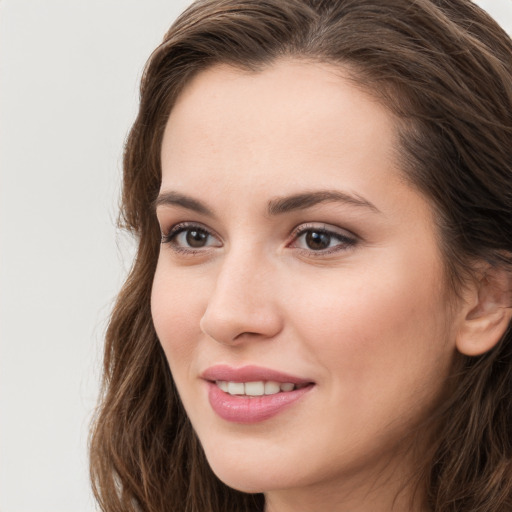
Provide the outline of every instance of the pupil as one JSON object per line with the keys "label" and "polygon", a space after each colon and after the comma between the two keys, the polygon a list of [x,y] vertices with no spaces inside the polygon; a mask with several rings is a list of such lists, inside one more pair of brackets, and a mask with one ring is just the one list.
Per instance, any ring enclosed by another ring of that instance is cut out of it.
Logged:
{"label": "pupil", "polygon": [[331,239],[330,235],[319,232],[311,231],[306,234],[306,243],[309,248],[313,250],[319,250],[324,249],[329,247]]}
{"label": "pupil", "polygon": [[203,247],[206,243],[207,238],[208,234],[206,232],[195,229],[187,231],[186,238],[187,243],[190,247],[197,248]]}

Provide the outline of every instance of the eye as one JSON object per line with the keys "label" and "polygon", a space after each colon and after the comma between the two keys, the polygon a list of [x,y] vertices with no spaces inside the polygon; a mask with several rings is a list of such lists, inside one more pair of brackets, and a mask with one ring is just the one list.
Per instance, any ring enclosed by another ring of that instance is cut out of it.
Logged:
{"label": "eye", "polygon": [[172,227],[167,234],[162,234],[162,244],[169,244],[171,248],[179,252],[186,252],[193,253],[197,251],[211,247],[221,247],[222,245],[218,238],[211,233],[208,229],[200,225],[184,223],[182,223]]}
{"label": "eye", "polygon": [[303,226],[298,227],[294,232],[294,238],[290,246],[311,252],[325,254],[349,249],[357,243],[357,239],[354,235],[324,226]]}

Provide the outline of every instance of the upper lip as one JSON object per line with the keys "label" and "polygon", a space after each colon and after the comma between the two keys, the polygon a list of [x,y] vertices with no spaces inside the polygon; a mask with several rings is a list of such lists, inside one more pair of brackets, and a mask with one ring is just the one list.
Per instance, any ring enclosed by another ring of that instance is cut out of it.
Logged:
{"label": "upper lip", "polygon": [[280,383],[307,384],[313,382],[309,379],[306,379],[288,374],[283,372],[259,366],[249,365],[237,368],[226,365],[215,365],[202,372],[201,377],[206,380],[213,381],[246,382],[263,381],[272,381]]}

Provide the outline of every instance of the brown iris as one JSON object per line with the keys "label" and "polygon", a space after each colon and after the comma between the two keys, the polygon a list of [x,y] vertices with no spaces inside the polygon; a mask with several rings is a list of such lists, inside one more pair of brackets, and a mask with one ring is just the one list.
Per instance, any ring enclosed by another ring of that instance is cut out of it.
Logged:
{"label": "brown iris", "polygon": [[198,229],[188,229],[186,235],[186,241],[188,245],[192,248],[201,248],[205,246],[208,238],[208,234],[206,231]]}
{"label": "brown iris", "polygon": [[309,249],[314,250],[321,250],[325,249],[329,247],[331,241],[331,237],[329,234],[317,231],[308,231],[305,237],[305,241]]}

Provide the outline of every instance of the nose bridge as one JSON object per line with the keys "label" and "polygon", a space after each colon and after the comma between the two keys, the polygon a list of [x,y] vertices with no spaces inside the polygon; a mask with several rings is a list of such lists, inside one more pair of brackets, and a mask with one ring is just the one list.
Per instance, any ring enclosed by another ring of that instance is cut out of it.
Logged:
{"label": "nose bridge", "polygon": [[[246,249],[231,250],[224,260],[217,279],[216,288],[216,294],[228,300],[230,295],[236,296],[239,295],[238,299],[245,301],[245,300],[251,297],[246,297],[248,290],[257,284],[256,276],[261,276],[264,272],[265,263],[262,256]],[[265,283],[260,280],[262,286]]]}
{"label": "nose bridge", "polygon": [[274,294],[274,273],[272,261],[262,252],[248,246],[244,247],[232,248],[223,258],[212,293],[209,297],[206,310],[201,320],[201,329],[209,336],[222,343],[232,343],[242,338],[244,334],[268,339],[278,333],[281,328],[281,324]]}

